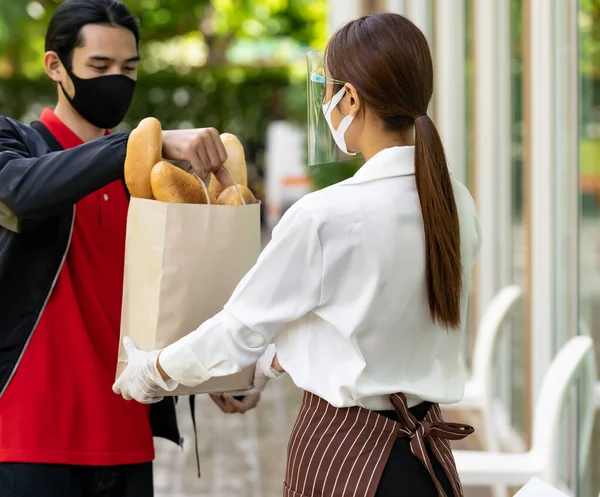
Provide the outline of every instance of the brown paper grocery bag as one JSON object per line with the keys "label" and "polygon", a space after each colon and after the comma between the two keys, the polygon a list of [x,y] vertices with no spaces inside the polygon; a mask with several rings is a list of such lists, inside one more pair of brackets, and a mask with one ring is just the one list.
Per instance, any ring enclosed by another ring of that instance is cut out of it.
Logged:
{"label": "brown paper grocery bag", "polygon": [[[205,321],[221,311],[239,282],[256,261],[260,252],[260,204],[240,206],[205,205],[167,203],[131,197],[128,215],[127,227],[121,333],[117,378],[126,366],[127,356],[122,345],[122,338],[127,335],[143,350],[161,349],[190,333]],[[221,393],[247,389],[252,386],[254,366],[234,375],[214,378],[194,388],[181,386],[169,395],[187,395],[203,393]]]}

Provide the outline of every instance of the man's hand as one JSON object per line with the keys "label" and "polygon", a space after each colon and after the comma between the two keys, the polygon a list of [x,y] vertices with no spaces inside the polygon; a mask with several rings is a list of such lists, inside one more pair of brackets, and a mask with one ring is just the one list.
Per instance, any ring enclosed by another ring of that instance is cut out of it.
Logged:
{"label": "man's hand", "polygon": [[245,395],[242,400],[238,400],[229,395],[210,395],[211,398],[215,403],[223,412],[228,414],[237,413],[243,414],[256,407],[261,397],[260,393]]}
{"label": "man's hand", "polygon": [[233,397],[238,396],[246,396],[259,394],[263,392],[270,379],[263,371],[263,370],[257,362],[254,372],[253,384],[251,388],[247,390],[235,392],[230,392],[229,395]]}
{"label": "man's hand", "polygon": [[[211,395],[211,398],[224,413],[238,413],[242,414],[255,407],[260,399],[261,393],[270,379],[262,371],[258,364],[255,367],[254,379],[252,388],[243,391],[231,393],[227,395]],[[237,400],[236,397],[244,397],[240,400]]]}
{"label": "man's hand", "polygon": [[222,167],[227,159],[227,154],[218,131],[213,128],[200,128],[191,130],[166,130],[162,132],[163,142],[163,157],[167,160],[185,161],[189,163],[197,176],[204,180],[212,172],[223,185],[230,185],[229,177]]}
{"label": "man's hand", "polygon": [[128,356],[128,364],[125,370],[117,380],[113,386],[113,391],[117,394],[121,394],[125,400],[130,400],[134,399],[139,402],[147,404],[159,402],[163,397],[164,393],[173,390],[177,387],[177,383],[172,380],[164,381],[158,368],[158,357],[161,351],[146,352],[138,349],[134,343],[130,338],[124,337],[123,344]]}
{"label": "man's hand", "polygon": [[[210,395],[211,398],[224,413],[244,413],[256,407],[260,399],[261,393],[265,388],[270,378],[276,378],[285,372],[279,363],[274,345],[270,344],[256,364],[255,369],[252,387],[248,390],[237,392],[231,392],[227,395]],[[244,397],[240,400],[236,400],[235,396]]]}
{"label": "man's hand", "polygon": [[235,408],[231,402],[232,396],[227,395],[210,394],[210,397],[216,405],[220,408],[223,413],[232,414],[236,412]]}
{"label": "man's hand", "polygon": [[238,400],[232,396],[230,401],[231,403],[238,413],[243,414],[250,410],[255,408],[260,400],[262,394],[258,393],[253,394],[245,395],[242,400]]}

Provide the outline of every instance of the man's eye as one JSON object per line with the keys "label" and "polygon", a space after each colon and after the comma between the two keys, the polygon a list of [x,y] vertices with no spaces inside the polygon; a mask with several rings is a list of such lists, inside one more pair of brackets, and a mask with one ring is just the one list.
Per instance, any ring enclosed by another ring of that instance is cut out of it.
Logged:
{"label": "man's eye", "polygon": [[125,67],[125,70],[128,71],[135,71],[136,69],[136,67],[134,66],[130,66],[132,67]]}
{"label": "man's eye", "polygon": [[108,69],[108,67],[106,66],[92,66],[93,69],[100,71],[104,71]]}

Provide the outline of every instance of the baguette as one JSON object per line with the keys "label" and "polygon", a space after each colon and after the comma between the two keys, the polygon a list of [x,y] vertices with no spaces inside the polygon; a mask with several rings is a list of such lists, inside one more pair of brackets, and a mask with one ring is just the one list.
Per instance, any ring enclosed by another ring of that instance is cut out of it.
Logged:
{"label": "baguette", "polygon": [[127,146],[127,152],[124,167],[124,172],[125,182],[132,197],[154,199],[150,179],[152,168],[162,159],[162,130],[160,122],[156,119],[151,117],[142,120],[136,129],[131,132]]}
{"label": "baguette", "polygon": [[[247,187],[247,167],[245,157],[244,149],[238,138],[234,135],[230,133],[222,133],[220,137],[228,155],[228,159],[224,164],[224,166],[233,178],[236,183]],[[219,182],[215,176],[211,172],[209,187],[209,191],[215,198],[219,197],[226,187]]]}
{"label": "baguette", "polygon": [[206,204],[207,200],[205,190],[195,176],[170,163],[165,161],[160,161],[152,168],[151,175],[151,184],[154,197],[157,201],[176,203]]}
{"label": "baguette", "polygon": [[227,205],[240,206],[245,204],[240,197],[240,193],[246,205],[257,203],[257,201],[254,195],[250,189],[243,185],[237,185],[237,190],[235,186],[227,187],[221,194],[218,199],[219,205]]}

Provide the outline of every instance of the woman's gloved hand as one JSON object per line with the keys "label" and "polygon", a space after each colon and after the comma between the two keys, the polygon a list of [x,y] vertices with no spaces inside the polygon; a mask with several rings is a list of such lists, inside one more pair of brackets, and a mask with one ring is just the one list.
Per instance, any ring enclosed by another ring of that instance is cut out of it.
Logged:
{"label": "woman's gloved hand", "polygon": [[113,391],[117,394],[122,395],[125,400],[135,400],[141,403],[147,404],[156,403],[163,399],[165,393],[175,390],[179,384],[173,380],[164,380],[158,368],[158,357],[161,352],[157,350],[149,352],[140,350],[130,338],[126,337],[123,340],[123,344],[128,356],[128,363],[125,370],[113,385]]}

